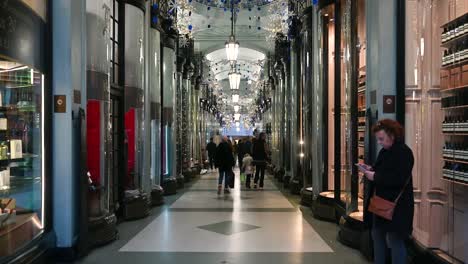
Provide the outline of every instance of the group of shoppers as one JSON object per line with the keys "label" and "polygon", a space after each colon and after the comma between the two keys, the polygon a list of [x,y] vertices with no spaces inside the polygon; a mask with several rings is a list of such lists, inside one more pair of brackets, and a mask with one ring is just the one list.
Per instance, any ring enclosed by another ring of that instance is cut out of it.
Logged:
{"label": "group of shoppers", "polygon": [[[390,257],[393,264],[402,264],[407,263],[407,255],[405,241],[412,233],[414,209],[414,200],[412,174],[414,163],[414,157],[412,151],[404,142],[404,129],[397,121],[386,119],[378,122],[373,128],[373,132],[381,149],[373,165],[361,164],[356,164],[364,176],[364,182],[366,191],[364,199],[364,222],[371,230],[374,248],[374,259],[376,264],[386,264]],[[253,172],[253,166],[256,166],[254,182],[254,188],[263,188],[266,163],[268,159],[269,153],[266,142],[266,133],[262,133],[251,140],[241,141],[236,145],[237,156],[241,170],[246,174],[246,187],[250,189],[250,183]],[[223,179],[225,184],[224,191],[229,194],[229,184],[233,175],[232,169],[235,164],[234,148],[226,136],[218,146],[211,141],[207,148],[210,158],[210,162],[212,170],[214,160],[219,170],[218,194],[221,194]]]}
{"label": "group of shoppers", "polygon": [[256,167],[254,181],[254,189],[263,189],[264,184],[265,170],[268,158],[268,149],[266,141],[266,134],[261,132],[258,136],[255,132],[253,138],[242,139],[237,143],[232,143],[227,136],[222,137],[222,141],[218,144],[216,144],[212,137],[207,146],[210,168],[213,171],[215,167],[219,170],[218,190],[218,194],[222,193],[224,181],[224,193],[230,193],[230,188],[233,188],[234,184],[234,175],[233,168],[236,164],[236,158],[237,158],[241,172],[246,174],[246,188],[251,188],[251,179],[253,176],[254,166]]}

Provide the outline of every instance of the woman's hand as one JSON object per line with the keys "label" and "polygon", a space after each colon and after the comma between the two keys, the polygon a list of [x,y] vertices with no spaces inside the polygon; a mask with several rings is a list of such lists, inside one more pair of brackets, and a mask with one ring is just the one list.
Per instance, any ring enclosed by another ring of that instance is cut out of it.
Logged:
{"label": "woman's hand", "polygon": [[374,181],[374,177],[375,173],[374,171],[367,170],[369,171],[364,172],[364,174],[368,180],[373,181]]}

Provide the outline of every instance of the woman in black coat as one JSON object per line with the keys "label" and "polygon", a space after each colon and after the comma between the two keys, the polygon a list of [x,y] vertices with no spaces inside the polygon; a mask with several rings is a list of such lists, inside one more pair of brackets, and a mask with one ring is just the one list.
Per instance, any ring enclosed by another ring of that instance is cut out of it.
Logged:
{"label": "woman in black coat", "polygon": [[[373,131],[377,139],[378,144],[382,146],[375,163],[372,167],[365,165],[367,167],[364,173],[369,183],[369,190],[365,198],[365,220],[371,222],[374,247],[375,263],[380,264],[385,264],[387,257],[387,248],[391,248],[392,264],[399,264],[406,263],[406,248],[404,242],[412,232],[414,209],[414,201],[412,177],[412,171],[414,163],[414,157],[410,148],[404,143],[402,126],[396,121],[386,119],[378,122]],[[401,196],[396,204],[392,220],[388,220],[368,212],[368,208],[369,200],[374,194],[388,201],[395,201],[401,192]]]}
{"label": "woman in black coat", "polygon": [[266,134],[262,132],[259,136],[259,138],[254,141],[253,146],[253,156],[254,164],[256,165],[256,169],[254,181],[254,189],[257,189],[257,185],[260,179],[259,187],[261,191],[262,190],[264,185],[264,178],[265,174],[266,162],[268,158],[268,151],[266,143]]}

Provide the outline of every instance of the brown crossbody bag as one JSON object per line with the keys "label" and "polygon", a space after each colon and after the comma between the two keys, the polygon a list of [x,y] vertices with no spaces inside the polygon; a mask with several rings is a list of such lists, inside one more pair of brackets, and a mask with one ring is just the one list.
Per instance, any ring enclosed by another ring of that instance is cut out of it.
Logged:
{"label": "brown crossbody bag", "polygon": [[410,181],[411,180],[411,176],[410,176],[402,189],[397,197],[393,202],[391,201],[386,200],[376,195],[375,189],[374,187],[374,192],[373,197],[371,197],[369,206],[368,211],[374,214],[383,218],[391,221],[393,217],[395,207]]}

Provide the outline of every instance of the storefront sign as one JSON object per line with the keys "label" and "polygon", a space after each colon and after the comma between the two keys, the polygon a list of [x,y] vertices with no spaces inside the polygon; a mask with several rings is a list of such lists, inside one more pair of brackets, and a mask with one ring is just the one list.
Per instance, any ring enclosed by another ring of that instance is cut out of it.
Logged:
{"label": "storefront sign", "polygon": [[17,62],[29,65],[40,71],[44,72],[44,57],[44,47],[45,49],[44,41],[45,23],[39,16],[23,3],[20,1],[4,0],[0,0],[0,56],[2,56],[13,60]]}

